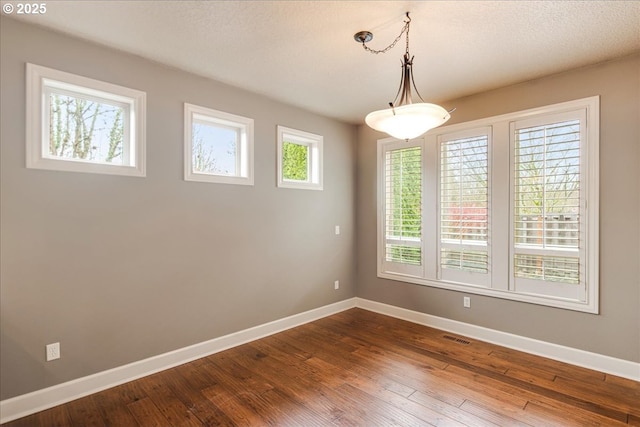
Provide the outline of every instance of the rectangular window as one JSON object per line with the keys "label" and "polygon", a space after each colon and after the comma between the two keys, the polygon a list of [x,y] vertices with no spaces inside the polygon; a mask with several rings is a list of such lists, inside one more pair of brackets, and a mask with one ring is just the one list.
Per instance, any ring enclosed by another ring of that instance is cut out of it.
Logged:
{"label": "rectangular window", "polygon": [[185,126],[184,159],[185,180],[190,181],[249,185],[253,185],[253,119],[243,117],[207,108],[185,103]]}
{"label": "rectangular window", "polygon": [[139,91],[27,63],[27,168],[140,176],[145,176],[145,94]]}
{"label": "rectangular window", "polygon": [[489,150],[490,128],[463,134],[450,134],[440,137],[440,195],[439,199],[440,213],[439,221],[440,225],[439,255],[440,259],[440,279],[445,280],[487,286],[489,281],[489,257],[488,253],[489,231]]}
{"label": "rectangular window", "polygon": [[278,125],[277,130],[278,137],[277,144],[278,160],[277,164],[278,170],[278,187],[303,189],[322,190],[323,186],[322,160],[323,154],[323,136],[288,128]]}
{"label": "rectangular window", "polygon": [[378,140],[378,276],[388,279],[592,313],[598,313],[598,214],[599,98],[593,97],[434,129],[419,140],[401,141],[391,138]]}
{"label": "rectangular window", "polygon": [[584,223],[585,213],[582,208],[585,203],[581,183],[583,174],[581,165],[585,118],[582,111],[571,112],[512,122],[514,179],[513,184],[513,287],[524,292],[570,298],[580,298],[584,293],[584,264],[585,260]]}
{"label": "rectangular window", "polygon": [[386,270],[404,274],[417,275],[422,271],[423,260],[422,235],[422,147],[413,142],[387,144],[383,149],[383,184],[382,188],[384,205],[383,227],[384,231],[384,242],[382,258]]}

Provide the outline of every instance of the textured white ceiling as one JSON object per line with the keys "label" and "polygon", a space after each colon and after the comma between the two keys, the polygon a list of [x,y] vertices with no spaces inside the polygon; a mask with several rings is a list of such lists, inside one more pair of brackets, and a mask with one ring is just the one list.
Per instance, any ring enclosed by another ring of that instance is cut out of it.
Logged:
{"label": "textured white ceiling", "polygon": [[405,11],[411,12],[411,52],[414,56],[415,83],[426,102],[439,102],[626,55],[640,50],[640,1],[246,1],[113,1],[48,1],[46,15],[23,19],[271,97],[306,109],[354,123],[360,123],[369,111],[386,107],[394,98],[399,84],[401,58],[404,51],[404,38],[394,49],[383,55],[372,55],[352,39],[356,31],[369,30],[375,35],[369,47],[381,50],[401,32]]}

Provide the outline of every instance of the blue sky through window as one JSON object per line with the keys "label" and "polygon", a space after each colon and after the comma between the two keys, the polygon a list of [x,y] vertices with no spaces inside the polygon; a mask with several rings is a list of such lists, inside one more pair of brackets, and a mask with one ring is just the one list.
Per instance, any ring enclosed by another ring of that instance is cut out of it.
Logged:
{"label": "blue sky through window", "polygon": [[239,129],[220,125],[215,125],[199,122],[193,122],[192,142],[193,170],[200,173],[208,173],[220,175],[237,176],[239,172],[238,170],[237,157],[239,138]]}

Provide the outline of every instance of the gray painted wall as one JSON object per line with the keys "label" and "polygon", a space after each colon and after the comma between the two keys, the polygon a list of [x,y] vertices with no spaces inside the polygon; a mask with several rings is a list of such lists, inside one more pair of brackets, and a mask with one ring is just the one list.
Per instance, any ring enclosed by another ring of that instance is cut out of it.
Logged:
{"label": "gray painted wall", "polygon": [[[237,89],[136,57],[4,18],[1,22],[1,285],[1,398],[5,399],[241,330],[355,296],[355,166],[356,128]],[[138,178],[25,169],[25,62],[30,62],[145,91],[147,95],[147,178]],[[187,182],[183,181],[183,102],[192,103],[255,119],[255,183],[254,187]],[[277,124],[324,135],[324,192],[276,188],[276,128]],[[60,341],[62,359],[45,363],[45,344]],[[334,236],[334,225],[341,225],[341,236]],[[341,288],[335,292],[333,280],[340,280]]]}
{"label": "gray painted wall", "polygon": [[367,299],[536,339],[636,362],[640,361],[640,54],[619,60],[556,75],[464,98],[446,102],[447,107],[458,107],[449,124],[462,122],[597,95],[601,95],[600,187],[600,316],[477,295],[472,295],[472,308],[462,308],[462,293],[376,278],[376,140],[385,136],[363,126],[359,128],[357,166],[357,224],[358,296]]}

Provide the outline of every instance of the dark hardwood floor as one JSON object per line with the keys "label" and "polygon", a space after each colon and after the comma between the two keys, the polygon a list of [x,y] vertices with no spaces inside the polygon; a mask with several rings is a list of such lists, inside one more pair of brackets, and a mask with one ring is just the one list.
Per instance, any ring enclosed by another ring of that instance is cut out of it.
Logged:
{"label": "dark hardwood floor", "polygon": [[591,426],[640,425],[640,383],[493,345],[358,309],[347,311],[47,410],[6,424],[10,426],[193,426],[235,425],[318,426],[334,425],[367,426]]}

